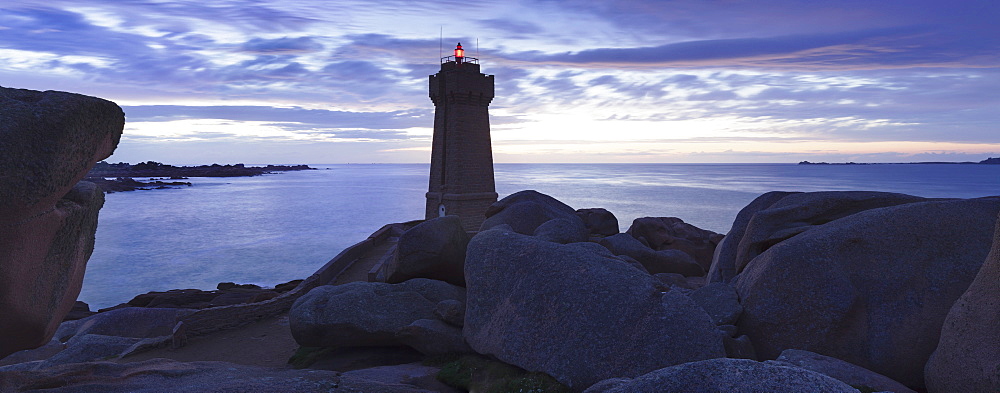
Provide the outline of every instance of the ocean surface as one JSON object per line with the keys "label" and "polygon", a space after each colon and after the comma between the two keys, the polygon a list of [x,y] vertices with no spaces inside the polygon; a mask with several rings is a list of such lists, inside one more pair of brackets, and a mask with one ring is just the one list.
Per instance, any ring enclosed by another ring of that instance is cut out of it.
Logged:
{"label": "ocean surface", "polygon": [[[423,164],[347,164],[339,165],[312,165],[320,170],[281,173],[255,177],[225,178],[191,178],[191,188],[110,193],[100,214],[94,254],[89,261],[80,298],[94,310],[125,302],[140,293],[185,288],[214,289],[219,282],[253,283],[268,286],[307,277],[343,249],[365,238],[384,224],[422,219],[429,168]],[[675,216],[704,229],[726,234],[739,210],[761,194],[773,190],[794,191],[865,190],[896,192],[920,196],[965,198],[1000,195],[1000,165],[849,165],[739,164],[496,164],[495,171],[497,190],[501,197],[520,190],[533,189],[552,196],[575,208],[605,207],[617,216],[623,232],[635,218],[649,216]]]}

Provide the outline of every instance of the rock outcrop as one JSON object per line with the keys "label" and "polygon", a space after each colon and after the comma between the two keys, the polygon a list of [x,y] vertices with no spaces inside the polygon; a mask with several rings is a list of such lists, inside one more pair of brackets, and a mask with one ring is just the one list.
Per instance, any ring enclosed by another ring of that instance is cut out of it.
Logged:
{"label": "rock outcrop", "polygon": [[966,291],[953,305],[945,318],[938,344],[925,369],[925,378],[927,390],[932,393],[938,393],[962,391],[967,392],[1000,392],[1000,319],[1000,217],[997,225],[994,235],[992,249],[987,259]]}
{"label": "rock outcrop", "polygon": [[789,349],[782,352],[776,360],[765,362],[779,365],[802,368],[829,376],[855,387],[864,387],[873,391],[899,393],[916,393],[912,390],[889,378],[858,366],[841,360],[807,351]]}
{"label": "rock outcrop", "polygon": [[641,264],[649,274],[670,273],[677,273],[686,276],[701,276],[705,274],[704,270],[689,254],[676,250],[668,250],[656,251],[648,247],[630,235],[626,234],[617,234],[600,239],[599,243],[616,255],[629,257]]}
{"label": "rock outcrop", "polygon": [[395,332],[397,339],[402,343],[426,355],[435,355],[465,353],[473,352],[464,339],[461,327],[457,327],[436,319],[419,319]]}
{"label": "rock outcrop", "polygon": [[823,224],[870,209],[926,201],[926,198],[894,193],[861,191],[792,193],[779,199],[765,209],[756,212],[748,223],[745,231],[739,240],[733,263],[735,273],[739,274],[756,257],[772,246]]}
{"label": "rock outcrop", "polygon": [[698,228],[675,217],[645,217],[635,219],[630,227],[626,232],[655,250],[678,250],[690,255],[706,271],[710,268],[717,244],[722,240],[723,235],[710,231]]}
{"label": "rock outcrop", "polygon": [[405,339],[421,342],[419,350],[426,347],[425,342],[413,338],[415,331],[427,330],[423,327],[412,327],[405,333],[400,333],[416,321],[426,319],[438,319],[436,312],[439,303],[446,301],[465,301],[465,289],[440,281],[418,278],[397,284],[354,282],[337,286],[327,285],[317,287],[295,301],[289,313],[289,322],[292,335],[301,346],[327,347],[392,346],[407,344]]}
{"label": "rock outcrop", "polygon": [[109,101],[70,93],[0,88],[0,171],[4,172],[0,180],[0,316],[0,358],[18,350],[37,347],[47,343],[63,318],[72,308],[81,287],[86,263],[93,250],[98,210],[104,205],[103,193],[91,183],[79,182],[95,163],[111,155],[120,139],[124,124],[124,115],[120,107]]}
{"label": "rock outcrop", "polygon": [[486,218],[479,231],[483,231],[504,224],[509,225],[515,232],[532,236],[538,227],[550,220],[558,218],[563,218],[577,223],[585,228],[583,222],[576,214],[575,210],[567,205],[549,196],[533,190],[525,190],[510,195],[498,201],[490,206],[485,213]]}
{"label": "rock outcrop", "polygon": [[53,393],[97,393],[120,392],[141,393],[182,392],[278,392],[301,393],[345,393],[368,392],[403,393],[428,393],[438,391],[419,386],[425,384],[432,386],[430,381],[417,381],[405,378],[404,372],[395,372],[400,378],[392,379],[390,373],[373,370],[366,372],[341,373],[323,370],[296,370],[248,366],[216,361],[185,362],[163,359],[153,359],[141,362],[119,364],[108,362],[93,362],[69,364],[35,371],[10,371],[0,372],[0,390],[5,392],[42,390]]}
{"label": "rock outcrop", "polygon": [[466,248],[470,238],[463,228],[459,216],[445,216],[431,219],[417,225],[400,235],[395,254],[387,271],[387,283],[400,283],[413,278],[425,278],[443,281],[460,286],[464,286],[464,267]]}
{"label": "rock outcrop", "polygon": [[772,191],[759,196],[746,206],[738,213],[730,230],[719,243],[716,248],[711,267],[708,269],[707,278],[710,282],[729,282],[736,274],[735,262],[739,245],[746,232],[749,223],[756,213],[767,209],[776,202],[789,195],[796,194],[791,192]]}
{"label": "rock outcrop", "polygon": [[10,356],[23,359],[21,363],[0,368],[0,370],[36,370],[64,364],[119,358],[145,349],[159,346],[179,344],[183,334],[179,321],[185,316],[192,314],[194,310],[129,307],[100,313],[78,320],[64,322],[59,327],[50,343],[44,347],[18,352]]}
{"label": "rock outcrop", "polygon": [[219,283],[216,290],[210,291],[195,289],[176,289],[165,291],[155,291],[137,295],[127,302],[100,311],[132,307],[161,308],[176,308],[199,309],[229,305],[260,302],[275,298],[295,288],[303,280],[295,280],[277,285],[272,289],[264,288],[254,284],[237,284],[230,282]]}
{"label": "rock outcrop", "polygon": [[739,302],[738,296],[734,288],[727,284],[718,282],[706,285],[691,292],[690,297],[706,311],[717,325],[734,325],[742,313],[743,309]]}
{"label": "rock outcrop", "polygon": [[620,233],[619,222],[615,215],[606,209],[600,208],[588,208],[586,209],[580,209],[576,210],[577,216],[581,218],[589,232],[594,235],[609,236]]}
{"label": "rock outcrop", "polygon": [[[884,375],[911,387],[922,387],[924,365],[937,344],[944,319],[952,305],[969,286],[989,252],[1000,204],[1000,198],[920,202],[867,210],[808,230],[774,245],[752,260],[734,282],[740,297],[744,312],[738,324],[741,332],[749,336],[761,358],[772,359],[785,349],[802,349],[841,359]],[[890,197],[889,200],[907,200],[902,197]]]}
{"label": "rock outcrop", "polygon": [[481,232],[470,241],[466,266],[466,278],[468,299],[464,331],[466,340],[477,353],[492,355],[504,362],[532,371],[544,372],[577,391],[603,379],[614,377],[633,377],[663,367],[686,362],[725,356],[721,333],[702,308],[679,291],[659,292],[657,279],[608,254],[596,252],[584,243],[558,244],[500,229]]}
{"label": "rock outcrop", "polygon": [[585,393],[685,392],[714,393],[747,392],[800,392],[823,393],[858,393],[857,389],[828,376],[801,368],[758,362],[752,360],[721,358],[688,363],[660,369],[632,379],[620,379],[605,381],[586,390]]}
{"label": "rock outcrop", "polygon": [[589,236],[589,232],[580,220],[572,220],[564,218],[555,218],[544,223],[537,227],[533,235],[541,239],[557,243],[564,244],[588,241]]}

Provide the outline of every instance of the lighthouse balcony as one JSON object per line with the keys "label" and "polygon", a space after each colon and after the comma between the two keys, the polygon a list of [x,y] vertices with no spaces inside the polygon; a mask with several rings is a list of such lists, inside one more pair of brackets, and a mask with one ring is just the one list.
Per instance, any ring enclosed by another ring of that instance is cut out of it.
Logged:
{"label": "lighthouse balcony", "polygon": [[443,64],[451,62],[456,63],[464,63],[479,64],[479,59],[472,57],[465,57],[447,56],[441,58],[441,63]]}

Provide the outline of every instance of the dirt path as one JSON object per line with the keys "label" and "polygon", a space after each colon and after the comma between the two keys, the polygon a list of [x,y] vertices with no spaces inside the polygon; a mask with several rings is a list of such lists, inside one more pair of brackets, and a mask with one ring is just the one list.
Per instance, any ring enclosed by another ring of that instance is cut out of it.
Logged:
{"label": "dirt path", "polygon": [[[240,327],[216,332],[203,336],[191,338],[185,346],[177,349],[159,348],[119,359],[118,362],[134,362],[157,358],[166,358],[181,361],[225,361],[239,364],[269,367],[288,367],[287,361],[299,347],[291,335],[288,323],[287,313],[276,317],[259,321]],[[389,239],[367,253],[337,277],[334,281],[336,285],[356,281],[366,281],[368,272],[395,243],[394,239]]]}
{"label": "dirt path", "polygon": [[166,358],[181,361],[225,361],[239,364],[268,367],[287,367],[287,360],[299,347],[290,334],[287,313],[276,317],[255,322],[238,328],[221,331],[199,337],[191,338],[186,345],[178,349],[160,348],[140,353],[117,360],[121,362],[136,362],[156,358]]}

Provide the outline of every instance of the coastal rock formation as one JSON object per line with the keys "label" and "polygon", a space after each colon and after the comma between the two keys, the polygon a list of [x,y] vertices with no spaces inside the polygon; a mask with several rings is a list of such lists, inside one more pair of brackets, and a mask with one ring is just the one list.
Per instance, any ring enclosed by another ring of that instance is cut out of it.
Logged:
{"label": "coastal rock formation", "polygon": [[626,256],[638,261],[650,274],[667,273],[677,273],[687,276],[701,276],[705,274],[704,270],[689,254],[676,250],[670,250],[656,251],[648,247],[630,235],[626,234],[617,234],[600,239],[599,244],[605,247],[615,255]]}
{"label": "coastal rock formation", "polygon": [[419,319],[396,332],[397,339],[402,343],[426,355],[433,355],[463,353],[469,353],[473,352],[464,339],[462,329],[436,319]]}
{"label": "coastal rock formation", "polygon": [[558,244],[504,230],[496,229],[478,233],[470,242],[466,260],[467,304],[464,333],[467,342],[477,353],[492,355],[504,362],[532,371],[542,371],[577,391],[606,378],[639,375],[663,367],[686,362],[725,356],[721,334],[704,310],[679,291],[660,292],[655,278],[608,254],[596,252],[585,243]]}
{"label": "coastal rock formation", "polygon": [[782,352],[776,360],[764,362],[779,365],[802,368],[829,376],[855,387],[866,387],[874,391],[881,391],[897,393],[916,393],[912,390],[889,378],[858,366],[841,360],[807,351],[789,349]]}
{"label": "coastal rock formation", "polygon": [[594,235],[609,236],[620,233],[619,222],[615,215],[606,209],[600,208],[589,208],[587,209],[580,209],[576,210],[576,215],[581,218],[589,232]]}
{"label": "coastal rock formation", "polygon": [[963,295],[953,304],[944,321],[939,342],[925,369],[925,379],[928,392],[939,393],[960,391],[973,392],[993,392],[1000,391],[1000,345],[996,345],[1000,339],[1000,217],[994,235],[992,250],[973,281]]}
{"label": "coastal rock formation", "polygon": [[24,370],[40,369],[63,364],[118,358],[146,348],[172,344],[178,331],[179,320],[183,317],[192,314],[194,310],[146,308],[123,308],[93,315],[83,319],[65,322],[60,325],[49,345],[40,348],[18,352],[13,355],[27,360],[23,363],[1,368],[0,371],[9,369]]}
{"label": "coastal rock formation", "polygon": [[744,312],[738,323],[741,332],[749,336],[761,358],[772,359],[785,349],[802,349],[841,359],[884,375],[911,387],[922,387],[924,365],[937,344],[944,318],[953,304],[969,286],[988,254],[1000,205],[1000,198],[973,199],[921,202],[868,210],[816,227],[774,245],[755,258],[734,281]]}
{"label": "coastal rock formation", "polygon": [[801,368],[758,362],[752,360],[721,358],[688,363],[660,369],[632,379],[619,378],[602,382],[588,389],[584,393],[681,392],[718,393],[743,392],[802,392],[825,393],[858,393],[858,389],[828,376]]}
{"label": "coastal rock formation", "polygon": [[[790,194],[779,199],[769,206],[754,213],[739,241],[732,264],[736,274],[741,273],[753,259],[774,245],[814,228],[838,219],[871,209],[924,201],[928,199],[903,194],[880,192],[856,191],[840,191],[836,192],[815,192]],[[724,258],[730,257],[719,254],[720,263],[727,263]]]}
{"label": "coastal rock formation", "polygon": [[406,327],[421,319],[437,319],[435,312],[438,303],[448,300],[465,301],[464,289],[441,281],[418,278],[397,284],[354,282],[337,286],[327,285],[317,287],[295,301],[289,313],[289,322],[292,335],[301,346],[324,347],[389,346],[404,345],[397,334]]}
{"label": "coastal rock formation", "polygon": [[707,278],[709,282],[729,282],[736,274],[735,262],[739,244],[746,232],[749,223],[755,214],[768,208],[776,202],[789,195],[797,193],[790,192],[772,191],[759,196],[746,206],[738,213],[730,230],[719,243],[716,248],[711,267],[708,269]]}
{"label": "coastal rock formation", "polygon": [[732,325],[737,321],[743,310],[742,306],[740,306],[738,296],[734,288],[727,284],[723,283],[711,283],[690,293],[690,297],[705,310],[717,325]]}
{"label": "coastal rock formation", "polygon": [[70,311],[64,318],[64,321],[76,320],[88,317],[95,314],[97,312],[91,311],[87,303],[77,300],[74,304],[73,308]]}
{"label": "coastal rock formation", "polygon": [[466,248],[470,238],[463,228],[459,216],[445,216],[431,219],[421,223],[406,231],[400,235],[395,254],[386,273],[388,283],[400,283],[413,278],[428,278],[448,282],[452,285],[465,286],[464,269]]}
{"label": "coastal rock formation", "polygon": [[164,359],[154,359],[141,362],[119,364],[108,362],[75,363],[34,371],[10,371],[0,372],[0,392],[39,390],[54,393],[105,393],[109,392],[160,393],[165,391],[186,392],[261,392],[328,393],[384,392],[391,393],[427,393],[437,391],[418,386],[405,380],[390,381],[385,379],[386,373],[344,373],[322,370],[297,370],[247,366],[224,362],[181,362]]}
{"label": "coastal rock formation", "polygon": [[508,224],[515,232],[531,236],[539,226],[550,220],[557,218],[564,218],[571,221],[576,221],[585,227],[582,221],[576,214],[575,210],[567,205],[549,196],[533,190],[525,190],[510,195],[498,201],[490,206],[485,213],[486,218],[479,231],[484,231],[499,225]]}
{"label": "coastal rock formation", "polygon": [[127,302],[100,311],[132,307],[161,308],[175,308],[198,309],[229,305],[260,302],[275,298],[295,288],[303,280],[295,280],[277,285],[272,289],[265,288],[252,284],[237,284],[230,282],[219,283],[216,290],[210,291],[195,289],[176,289],[164,291],[155,291],[137,295]]}
{"label": "coastal rock formation", "polygon": [[685,222],[679,218],[673,217],[645,217],[635,219],[630,227],[626,232],[655,250],[676,250],[681,251],[689,255],[707,271],[710,268],[715,250],[723,235],[710,231],[701,229]]}
{"label": "coastal rock formation", "polygon": [[70,93],[0,88],[0,169],[4,174],[0,182],[0,316],[0,358],[18,350],[41,346],[47,343],[63,318],[72,308],[81,287],[86,263],[93,249],[98,210],[104,205],[103,193],[91,183],[78,183],[95,163],[109,156],[119,141],[124,125],[124,114],[117,105],[109,101]]}
{"label": "coastal rock formation", "polygon": [[588,241],[589,236],[589,232],[580,220],[571,220],[564,218],[555,218],[544,223],[536,228],[533,235],[538,238],[556,243],[564,244]]}
{"label": "coastal rock formation", "polygon": [[424,392],[445,393],[462,393],[463,391],[447,386],[436,378],[439,369],[414,363],[396,365],[382,366],[344,372],[340,376],[340,380],[337,386],[339,390],[331,391],[331,393],[337,393],[342,391],[364,393],[370,392],[403,393],[420,393]]}

